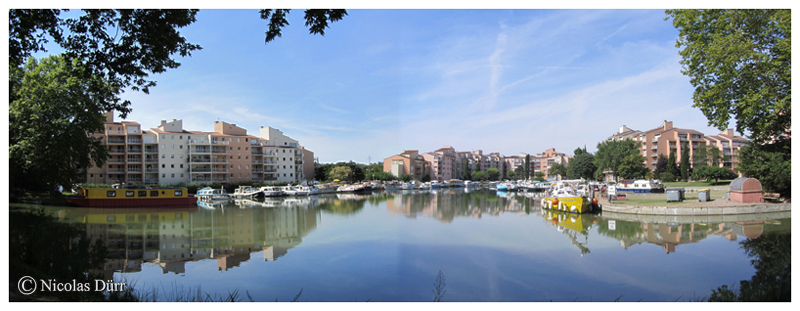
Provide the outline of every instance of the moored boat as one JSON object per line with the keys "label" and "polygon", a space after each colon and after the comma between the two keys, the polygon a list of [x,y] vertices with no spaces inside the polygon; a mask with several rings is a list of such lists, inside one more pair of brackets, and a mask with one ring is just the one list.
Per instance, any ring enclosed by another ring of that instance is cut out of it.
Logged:
{"label": "moored boat", "polygon": [[263,192],[258,188],[256,188],[249,186],[240,186],[240,187],[234,190],[234,194],[232,196],[235,198],[250,198],[254,197],[258,195]]}
{"label": "moored boat", "polygon": [[196,203],[198,198],[188,193],[187,188],[88,188],[79,188],[76,195],[67,196],[66,201],[73,204],[84,207],[134,207],[191,205]]}
{"label": "moored boat", "polygon": [[206,187],[197,191],[196,195],[199,199],[216,200],[227,200],[231,198],[227,193],[224,188],[216,189],[210,187]]}
{"label": "moored boat", "polygon": [[283,191],[281,187],[269,186],[264,186],[266,187],[261,187],[260,191],[261,190],[265,197],[271,197],[280,196],[284,195]]}
{"label": "moored boat", "polygon": [[541,208],[550,209],[575,213],[584,213],[591,212],[593,203],[586,194],[581,194],[576,191],[576,187],[580,185],[585,185],[585,181],[582,179],[578,180],[564,180],[557,183],[555,185],[541,202]]}

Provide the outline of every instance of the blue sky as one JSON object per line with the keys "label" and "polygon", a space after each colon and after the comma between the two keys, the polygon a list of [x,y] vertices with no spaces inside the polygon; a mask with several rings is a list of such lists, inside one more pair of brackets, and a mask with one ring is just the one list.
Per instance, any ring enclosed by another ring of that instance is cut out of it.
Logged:
{"label": "blue sky", "polygon": [[449,145],[460,151],[480,150],[508,155],[542,152],[550,147],[571,155],[575,148],[585,146],[593,153],[599,143],[624,125],[641,131],[659,127],[664,120],[674,121],[674,127],[695,129],[712,136],[719,133],[692,104],[690,79],[680,73],[679,55],[675,43],[678,33],[662,10],[529,10],[525,9],[457,10],[377,10],[351,9],[343,20],[331,24],[324,36],[308,34],[300,9],[292,11],[282,37],[265,45],[266,21],[260,20],[258,10],[227,10],[201,9],[194,24],[180,30],[189,41],[204,47],[188,58],[178,58],[182,67],[152,77],[159,83],[148,95],[135,91],[123,94],[134,103],[128,119],[141,123],[146,128],[156,127],[161,120],[182,119],[187,130],[212,131],[214,120],[235,123],[257,136],[259,126],[273,126],[307,147],[324,163],[341,161],[374,162],[412,148],[425,152]]}

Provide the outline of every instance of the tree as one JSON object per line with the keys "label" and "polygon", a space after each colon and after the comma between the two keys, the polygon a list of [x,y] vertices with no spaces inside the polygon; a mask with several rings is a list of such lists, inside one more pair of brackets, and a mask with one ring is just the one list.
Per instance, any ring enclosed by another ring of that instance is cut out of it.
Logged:
{"label": "tree", "polygon": [[760,144],[770,141],[785,134],[790,137],[791,119],[791,10],[748,10],[666,10],[667,19],[672,18],[673,24],[679,31],[676,47],[681,48],[683,74],[689,76],[695,91],[693,95],[694,107],[699,108],[709,120],[709,124],[723,130],[727,128],[732,116],[736,121],[736,130],[740,133],[750,132],[753,140]]}
{"label": "tree", "polygon": [[593,178],[597,168],[594,164],[594,155],[578,148],[575,152],[575,155],[571,161],[567,170],[567,175],[569,179],[578,179],[583,178],[588,180]]}
{"label": "tree", "polygon": [[427,182],[431,181],[431,178],[429,174],[426,174],[422,177],[421,182]]}
{"label": "tree", "polygon": [[782,196],[791,197],[791,140],[785,140],[771,145],[764,145],[748,144],[741,149],[739,158],[740,162],[737,167],[744,176],[757,178],[761,183],[763,188],[770,192],[780,193]]}
{"label": "tree", "polygon": [[749,280],[742,280],[737,294],[725,285],[721,286],[716,290],[712,290],[712,294],[709,298],[709,302],[732,301],[752,301],[756,302],[775,301],[791,302],[791,234],[768,232],[754,239],[748,239],[739,243],[749,257],[754,259],[750,261],[756,271],[754,276]]}
{"label": "tree", "polygon": [[408,182],[412,180],[413,178],[413,176],[409,174],[400,174],[402,175],[398,176],[399,179],[405,182]]}
{"label": "tree", "polygon": [[548,170],[548,175],[558,175],[563,177],[561,178],[566,178],[568,170],[567,167],[560,163],[553,163]]}
{"label": "tree", "polygon": [[517,167],[514,172],[515,172],[515,176],[518,176],[518,178],[525,179],[526,175],[524,165],[521,165]]}
{"label": "tree", "polygon": [[715,181],[717,184],[719,179],[732,179],[738,177],[734,172],[727,168],[715,166],[702,166],[694,170],[696,175],[701,178],[706,179],[709,183],[713,178]]}
{"label": "tree", "polygon": [[515,171],[508,171],[507,174],[507,178],[513,180],[516,174]]}
{"label": "tree", "polygon": [[669,156],[668,160],[667,169],[668,177],[671,177],[669,178],[664,178],[666,182],[667,181],[673,181],[678,178],[680,177],[680,172],[677,165],[677,161],[674,148],[672,149]]}
{"label": "tree", "polygon": [[525,158],[523,173],[524,178],[522,179],[527,180],[531,177],[530,170],[530,156],[528,153]]}
{"label": "tree", "polygon": [[662,174],[667,172],[668,170],[668,158],[662,154],[659,154],[657,160],[656,168],[654,172],[655,174],[655,178],[658,179],[663,179]]}
{"label": "tree", "polygon": [[346,181],[351,182],[357,180],[353,178],[353,171],[351,167],[345,166],[336,166],[328,173],[327,180],[335,180],[337,179],[341,181]]}
{"label": "tree", "polygon": [[543,172],[539,171],[537,172],[535,172],[534,177],[536,181],[545,181],[544,175],[545,176]]}
{"label": "tree", "polygon": [[391,173],[387,172],[369,172],[371,173],[366,173],[365,178],[367,180],[373,180],[390,181],[394,179],[394,177]]}
{"label": "tree", "polygon": [[500,171],[498,169],[494,168],[490,168],[486,170],[486,175],[490,181],[491,180],[494,181],[499,180],[500,175]]}
{"label": "tree", "polygon": [[487,173],[482,171],[474,171],[476,172],[472,172],[471,176],[472,180],[476,181],[485,180],[487,177]]}
{"label": "tree", "polygon": [[601,172],[607,169],[613,170],[614,177],[619,176],[618,170],[621,162],[627,156],[639,153],[639,148],[640,144],[630,139],[627,139],[619,141],[605,141],[597,145],[598,151],[594,154],[594,164],[597,168],[597,170]]}
{"label": "tree", "polygon": [[[342,9],[307,9],[305,12],[305,24],[309,29],[309,34],[315,34],[324,35],[324,31],[328,26],[328,21],[335,22],[340,20],[347,15],[346,10]],[[281,29],[285,26],[289,24],[285,17],[290,11],[290,9],[262,9],[260,12],[261,19],[269,20],[269,28],[266,34],[265,44],[271,41],[277,37],[281,37]]]}
{"label": "tree", "polygon": [[619,176],[625,179],[635,179],[644,177],[649,171],[644,163],[645,159],[643,156],[637,153],[637,154],[627,156],[622,160],[618,169],[619,171]]}
{"label": "tree", "polygon": [[15,86],[11,91],[10,97],[15,99],[9,103],[9,145],[10,161],[14,164],[9,167],[13,187],[28,189],[53,189],[58,185],[70,188],[84,176],[80,172],[91,164],[102,166],[108,156],[106,147],[100,139],[86,134],[102,131],[106,116],[95,112],[113,108],[118,100],[116,87],[110,85],[101,77],[93,75],[85,66],[61,56],[51,56],[38,61],[30,57],[24,67],[9,66],[9,79]]}
{"label": "tree", "polygon": [[719,166],[722,160],[722,156],[721,151],[717,148],[713,146],[709,145],[700,145],[695,149],[692,164],[693,162],[693,167],[698,167],[706,165]]}
{"label": "tree", "polygon": [[688,181],[689,176],[689,172],[691,168],[691,161],[689,155],[689,148],[688,144],[684,144],[682,147],[680,166],[680,171],[681,177],[684,181]]}

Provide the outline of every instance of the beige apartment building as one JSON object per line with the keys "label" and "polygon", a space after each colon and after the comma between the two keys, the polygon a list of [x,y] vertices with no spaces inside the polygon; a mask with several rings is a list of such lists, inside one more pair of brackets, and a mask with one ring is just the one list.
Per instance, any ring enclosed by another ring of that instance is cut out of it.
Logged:
{"label": "beige apartment building", "polygon": [[640,144],[640,154],[646,158],[645,165],[651,170],[655,170],[659,155],[669,156],[673,150],[677,161],[681,161],[681,155],[685,148],[688,148],[690,158],[693,158],[696,149],[703,145],[718,147],[723,155],[723,160],[721,166],[734,169],[739,161],[738,156],[741,147],[749,142],[747,139],[734,135],[733,130],[729,129],[718,135],[707,136],[699,131],[673,127],[673,122],[665,120],[661,126],[644,132],[630,129],[623,125],[618,132],[609,137],[606,141],[630,139]]}
{"label": "beige apartment building", "polygon": [[143,131],[139,123],[130,121],[114,122],[113,115],[110,111],[106,115],[105,132],[92,134],[103,139],[109,147],[109,158],[103,167],[90,167],[87,171],[86,182],[91,183],[135,183],[169,185],[192,182],[201,183],[239,183],[249,181],[284,182],[296,182],[305,179],[303,164],[305,150],[297,141],[286,136],[279,130],[269,127],[261,127],[259,137],[247,134],[247,130],[230,123],[219,121],[214,122],[214,132],[189,131],[183,128],[182,120],[162,121],[158,127]]}
{"label": "beige apartment building", "polygon": [[426,174],[430,174],[430,163],[425,160],[423,156],[419,155],[418,150],[407,150],[402,153],[384,159],[383,168],[383,172],[389,172],[398,177],[403,174],[407,174],[412,175],[414,179],[421,180]]}

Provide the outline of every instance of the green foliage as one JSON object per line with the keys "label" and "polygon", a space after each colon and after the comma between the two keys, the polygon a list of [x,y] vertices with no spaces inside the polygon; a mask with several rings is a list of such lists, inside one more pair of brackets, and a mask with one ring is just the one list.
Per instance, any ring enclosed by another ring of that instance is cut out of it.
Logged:
{"label": "green foliage", "polygon": [[729,169],[727,168],[715,166],[701,166],[693,172],[697,177],[705,179],[708,183],[713,179],[717,182],[721,179],[732,179],[738,177],[738,175]]}
{"label": "green foliage", "polygon": [[353,177],[353,171],[350,167],[344,166],[336,166],[328,173],[327,180],[337,180],[351,182],[356,180]]}
{"label": "green foliage", "polygon": [[710,145],[700,145],[694,150],[693,161],[693,167],[699,167],[704,165],[717,166],[721,164],[722,159],[722,155],[720,149]]}
{"label": "green foliage", "polygon": [[749,280],[742,280],[738,291],[730,289],[724,285],[713,291],[708,301],[715,302],[729,302],[733,301],[756,302],[791,302],[791,235],[781,233],[766,233],[754,239],[750,239],[740,242],[747,255],[752,258],[751,263],[756,270],[755,275]]}
{"label": "green foliage", "polygon": [[9,146],[10,160],[15,164],[10,166],[10,175],[13,187],[32,189],[53,188],[59,184],[67,188],[81,180],[90,164],[102,166],[108,156],[107,149],[100,139],[86,134],[103,131],[105,118],[100,112],[119,107],[117,94],[120,89],[107,84],[101,77],[93,75],[86,67],[60,56],[51,56],[38,61],[30,57],[24,66],[10,67],[9,79],[13,87],[10,96],[13,100],[9,104]]}
{"label": "green foliage", "polygon": [[654,174],[656,179],[661,179],[663,180],[662,174],[668,171],[668,158],[662,154],[659,154],[657,160],[656,168],[655,169]]}
{"label": "green foliage", "polygon": [[744,176],[755,178],[759,180],[766,191],[779,193],[783,196],[787,197],[791,197],[791,139],[784,139],[768,145],[748,144],[741,149],[739,159],[738,169]]}
{"label": "green foliage", "polygon": [[[70,283],[74,280],[78,283],[89,283],[94,284],[95,277],[102,277],[89,274],[94,270],[102,270],[106,260],[107,250],[103,245],[101,240],[92,243],[79,228],[66,224],[57,222],[54,218],[41,209],[30,212],[13,211],[9,213],[9,277],[14,283],[24,276],[29,276],[35,279],[54,279],[60,283]],[[102,292],[59,292],[55,291],[48,294],[65,301],[94,301],[103,300]],[[31,295],[35,298],[44,294],[40,291]],[[14,293],[17,286],[12,286]]]}
{"label": "green foliage", "polygon": [[548,170],[548,175],[552,176],[559,175],[563,177],[561,178],[566,178],[568,171],[567,167],[560,163],[553,163]]}
{"label": "green foliage", "polygon": [[689,173],[690,168],[691,170],[691,161],[689,155],[689,149],[688,144],[684,144],[682,147],[680,167],[680,171],[681,177],[683,180],[688,181]]}
{"label": "green foliage", "polygon": [[672,149],[669,156],[667,166],[667,172],[669,173],[669,177],[671,177],[671,179],[667,181],[673,181],[678,178],[680,177],[680,171],[678,168],[677,164],[677,160],[674,149]]}
{"label": "green foliage", "polygon": [[535,172],[534,177],[536,181],[545,181],[544,174],[545,173],[538,171],[540,172]]}
{"label": "green foliage", "polygon": [[506,176],[509,178],[507,179],[511,179],[513,180],[516,175],[515,171],[508,171],[506,174]]}
{"label": "green foliage", "polygon": [[613,171],[614,176],[619,176],[619,167],[623,159],[630,155],[639,154],[639,143],[636,142],[630,139],[626,139],[621,141],[605,141],[597,145],[597,151],[594,156],[594,164],[600,172],[609,169]]}
{"label": "green foliage", "polygon": [[791,10],[751,10],[667,10],[666,15],[673,20],[673,25],[680,31],[676,45],[682,58],[683,74],[689,76],[695,91],[693,95],[694,107],[699,108],[709,120],[709,124],[723,130],[727,128],[732,116],[736,121],[736,130],[740,133],[750,132],[755,142],[763,143],[790,132],[791,118]]}
{"label": "green foliage", "polygon": [[[155,81],[147,81],[149,74],[162,72],[179,67],[181,64],[171,58],[175,53],[183,57],[190,56],[192,51],[201,49],[200,45],[190,44],[180,34],[177,29],[187,26],[194,22],[197,10],[85,10],[83,15],[66,18],[61,17],[61,10],[30,10],[24,9],[9,11],[9,63],[11,67],[20,66],[33,52],[46,51],[43,44],[51,41],[64,50],[66,60],[77,60],[87,69],[87,73],[105,80],[107,84],[119,88],[128,87],[148,93],[150,87],[155,86]],[[125,100],[117,110],[123,118],[129,111],[130,102]]]}
{"label": "green foliage", "polygon": [[471,180],[476,181],[486,180],[488,176],[486,172],[480,171],[476,171],[471,173]]}
{"label": "green foliage", "polygon": [[369,172],[371,173],[366,173],[365,179],[368,180],[373,180],[390,181],[395,179],[393,175],[391,173],[387,172]]}
{"label": "green foliage", "polygon": [[487,178],[490,180],[495,181],[499,180],[500,175],[500,171],[498,169],[494,168],[490,168],[486,170],[486,172]]}
{"label": "green foliage", "polygon": [[525,159],[523,171],[524,180],[525,180],[529,179],[531,175],[530,172],[530,156],[529,154],[525,156]]}
{"label": "green foliage", "polygon": [[422,177],[421,182],[427,182],[431,181],[431,178],[429,174],[426,174]]}
{"label": "green foliage", "polygon": [[594,173],[598,170],[594,163],[594,155],[579,148],[575,150],[575,155],[571,161],[567,170],[567,175],[569,179],[578,179],[583,178],[587,180],[593,179]]}
{"label": "green foliage", "polygon": [[397,177],[404,182],[408,182],[412,180],[413,178],[413,176],[409,174],[401,174],[401,175]]}
{"label": "green foliage", "polygon": [[[307,9],[304,13],[305,24],[309,29],[309,33],[323,35],[325,30],[328,26],[328,21],[333,22],[341,20],[348,13],[343,9]],[[281,29],[290,23],[284,18],[290,11],[290,9],[264,9],[260,10],[261,19],[269,21],[269,28],[266,34],[265,43],[272,41],[277,37],[281,37]]]}
{"label": "green foliage", "polygon": [[676,177],[670,172],[666,172],[661,174],[661,180],[664,182],[672,182],[676,181]]}
{"label": "green foliage", "polygon": [[637,153],[632,155],[626,156],[621,162],[618,169],[619,171],[619,176],[625,179],[635,179],[644,177],[649,171],[644,164],[645,158],[641,155]]}

